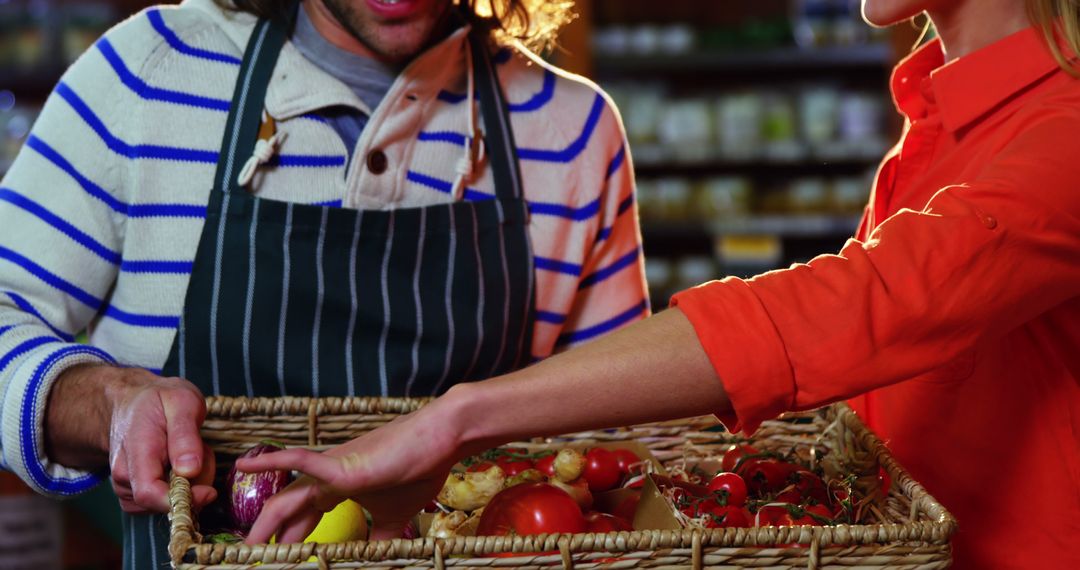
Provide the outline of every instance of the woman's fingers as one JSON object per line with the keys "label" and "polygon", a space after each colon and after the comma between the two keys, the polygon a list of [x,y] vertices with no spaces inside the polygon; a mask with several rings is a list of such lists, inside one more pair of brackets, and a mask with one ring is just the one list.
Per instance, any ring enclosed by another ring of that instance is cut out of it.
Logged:
{"label": "woman's fingers", "polygon": [[322,454],[299,448],[294,448],[241,459],[237,461],[236,466],[239,471],[250,473],[275,470],[298,471],[323,481],[332,482],[338,479],[342,472],[340,459],[326,456]]}
{"label": "woman's fingers", "polygon": [[269,542],[270,537],[275,535],[289,520],[301,513],[312,512],[322,515],[312,507],[314,487],[310,485],[292,485],[273,496],[265,503],[259,516],[249,532],[245,542],[249,544],[264,544]]}
{"label": "woman's fingers", "polygon": [[402,537],[406,525],[409,521],[381,524],[377,521],[373,521],[372,527],[369,536],[369,540],[390,540]]}
{"label": "woman's fingers", "polygon": [[290,543],[298,543],[303,541],[315,528],[318,524],[323,514],[317,511],[307,510],[299,513],[287,521],[281,526],[281,530],[278,534],[278,542],[283,544]]}

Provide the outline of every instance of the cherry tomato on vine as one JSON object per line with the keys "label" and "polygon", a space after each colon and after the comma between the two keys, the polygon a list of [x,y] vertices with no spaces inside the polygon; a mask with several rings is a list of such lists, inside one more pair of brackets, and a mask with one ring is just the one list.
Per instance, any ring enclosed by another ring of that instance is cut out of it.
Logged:
{"label": "cherry tomato on vine", "polygon": [[720,528],[747,527],[751,526],[751,518],[748,511],[745,508],[733,506],[724,506],[710,511],[706,520],[705,528]]}
{"label": "cherry tomato on vine", "polygon": [[724,454],[721,463],[721,470],[725,472],[733,472],[736,465],[742,457],[749,455],[755,455],[761,452],[751,446],[747,445],[738,445]]}
{"label": "cherry tomato on vine", "polygon": [[508,478],[518,474],[519,473],[526,470],[535,468],[533,462],[524,458],[523,460],[501,461],[497,464],[503,469],[504,473]]}
{"label": "cherry tomato on vine", "polygon": [[465,470],[468,472],[483,472],[488,470],[496,466],[496,463],[489,461],[482,461],[472,465]]}
{"label": "cherry tomato on vine", "polygon": [[591,492],[599,492],[609,490],[617,486],[622,477],[622,472],[619,468],[618,462],[614,454],[606,449],[598,448],[592,448],[585,455],[585,463],[583,475],[587,482]]}
{"label": "cherry tomato on vine", "polygon": [[535,463],[534,468],[550,478],[555,476],[554,461],[556,456],[555,454],[551,454],[536,460]]}
{"label": "cherry tomato on vine", "polygon": [[641,471],[641,466],[639,465],[642,461],[634,452],[628,449],[616,449],[611,452],[615,457],[620,471],[626,475],[632,475]]}
{"label": "cherry tomato on vine", "polygon": [[726,492],[726,504],[734,506],[744,506],[747,496],[747,487],[742,477],[734,473],[726,472],[720,472],[708,484],[708,490],[715,492]]}

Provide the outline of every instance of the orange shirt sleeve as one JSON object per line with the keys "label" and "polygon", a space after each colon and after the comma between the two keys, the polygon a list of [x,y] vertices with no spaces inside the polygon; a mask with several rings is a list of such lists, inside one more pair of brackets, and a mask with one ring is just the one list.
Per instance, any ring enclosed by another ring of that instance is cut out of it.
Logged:
{"label": "orange shirt sleeve", "polygon": [[721,418],[730,428],[750,433],[763,421],[789,410],[811,409],[924,373],[949,362],[984,337],[1002,335],[1080,293],[1080,109],[1062,104],[1056,108],[1043,106],[1022,131],[1003,143],[995,159],[977,179],[940,189],[922,211],[902,210],[880,224],[864,243],[851,239],[837,255],[821,255],[810,262],[744,280],[730,278],[683,291],[671,301],[689,318],[731,401],[735,415]]}

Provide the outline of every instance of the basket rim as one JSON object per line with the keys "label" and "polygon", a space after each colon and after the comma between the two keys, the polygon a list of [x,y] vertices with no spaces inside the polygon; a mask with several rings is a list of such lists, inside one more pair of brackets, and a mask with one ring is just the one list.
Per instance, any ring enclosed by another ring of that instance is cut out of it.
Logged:
{"label": "basket rim", "polygon": [[[795,543],[817,549],[821,548],[884,545],[900,542],[948,547],[957,526],[956,518],[901,466],[877,436],[867,428],[847,404],[840,402],[818,410],[843,423],[912,502],[912,512],[924,515],[931,520],[863,525],[803,526],[625,531],[610,533],[551,534],[547,535],[397,539],[381,541],[357,541],[331,544],[231,545],[196,543],[189,480],[172,473],[170,477],[170,555],[174,567],[183,568],[192,565],[257,562],[300,563],[314,556],[324,560],[346,558],[375,562],[403,559],[426,559],[465,554],[482,556],[499,552],[513,552],[527,557],[532,553],[558,551],[564,554],[607,552],[620,553],[665,549],[694,549],[695,555],[705,548],[776,547]],[[398,398],[346,397],[318,398],[296,397],[272,398],[218,397],[207,397],[207,418],[234,419],[249,416],[307,416],[311,418],[326,415],[409,413],[428,403],[433,398]],[[687,425],[700,417],[644,425]]]}

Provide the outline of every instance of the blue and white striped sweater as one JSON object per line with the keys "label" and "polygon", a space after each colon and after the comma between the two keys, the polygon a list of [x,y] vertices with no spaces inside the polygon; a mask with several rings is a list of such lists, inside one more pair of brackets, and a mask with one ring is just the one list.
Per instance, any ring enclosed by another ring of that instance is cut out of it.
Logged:
{"label": "blue and white striped sweater", "polygon": [[[44,457],[41,421],[48,389],[59,373],[80,362],[109,362],[160,370],[174,337],[206,209],[206,203],[240,56],[254,20],[244,15],[225,17],[210,0],[189,0],[178,8],[150,9],[110,31],[67,72],[51,96],[27,144],[0,185],[0,422],[3,426],[0,459],[41,492],[63,495],[83,491],[96,477],[48,463]],[[633,177],[619,118],[608,100],[595,86],[540,63],[527,54],[504,50],[496,60],[509,105],[532,219],[529,227],[537,266],[537,319],[532,350],[536,358],[601,335],[648,313],[633,188]],[[333,105],[350,105],[368,112],[347,87],[321,72],[289,46],[282,54],[266,106],[288,137],[279,156],[256,175],[255,190],[265,198],[335,207],[396,208],[448,202],[455,164],[461,155],[466,119],[463,35],[461,31],[422,55],[406,70],[374,113],[354,152],[359,158],[377,147],[389,157],[390,169],[377,177],[366,170],[364,159],[346,164],[346,148],[314,111]],[[464,200],[489,200],[495,191],[486,167],[467,185]],[[91,347],[71,344],[75,332],[88,330]]]}

